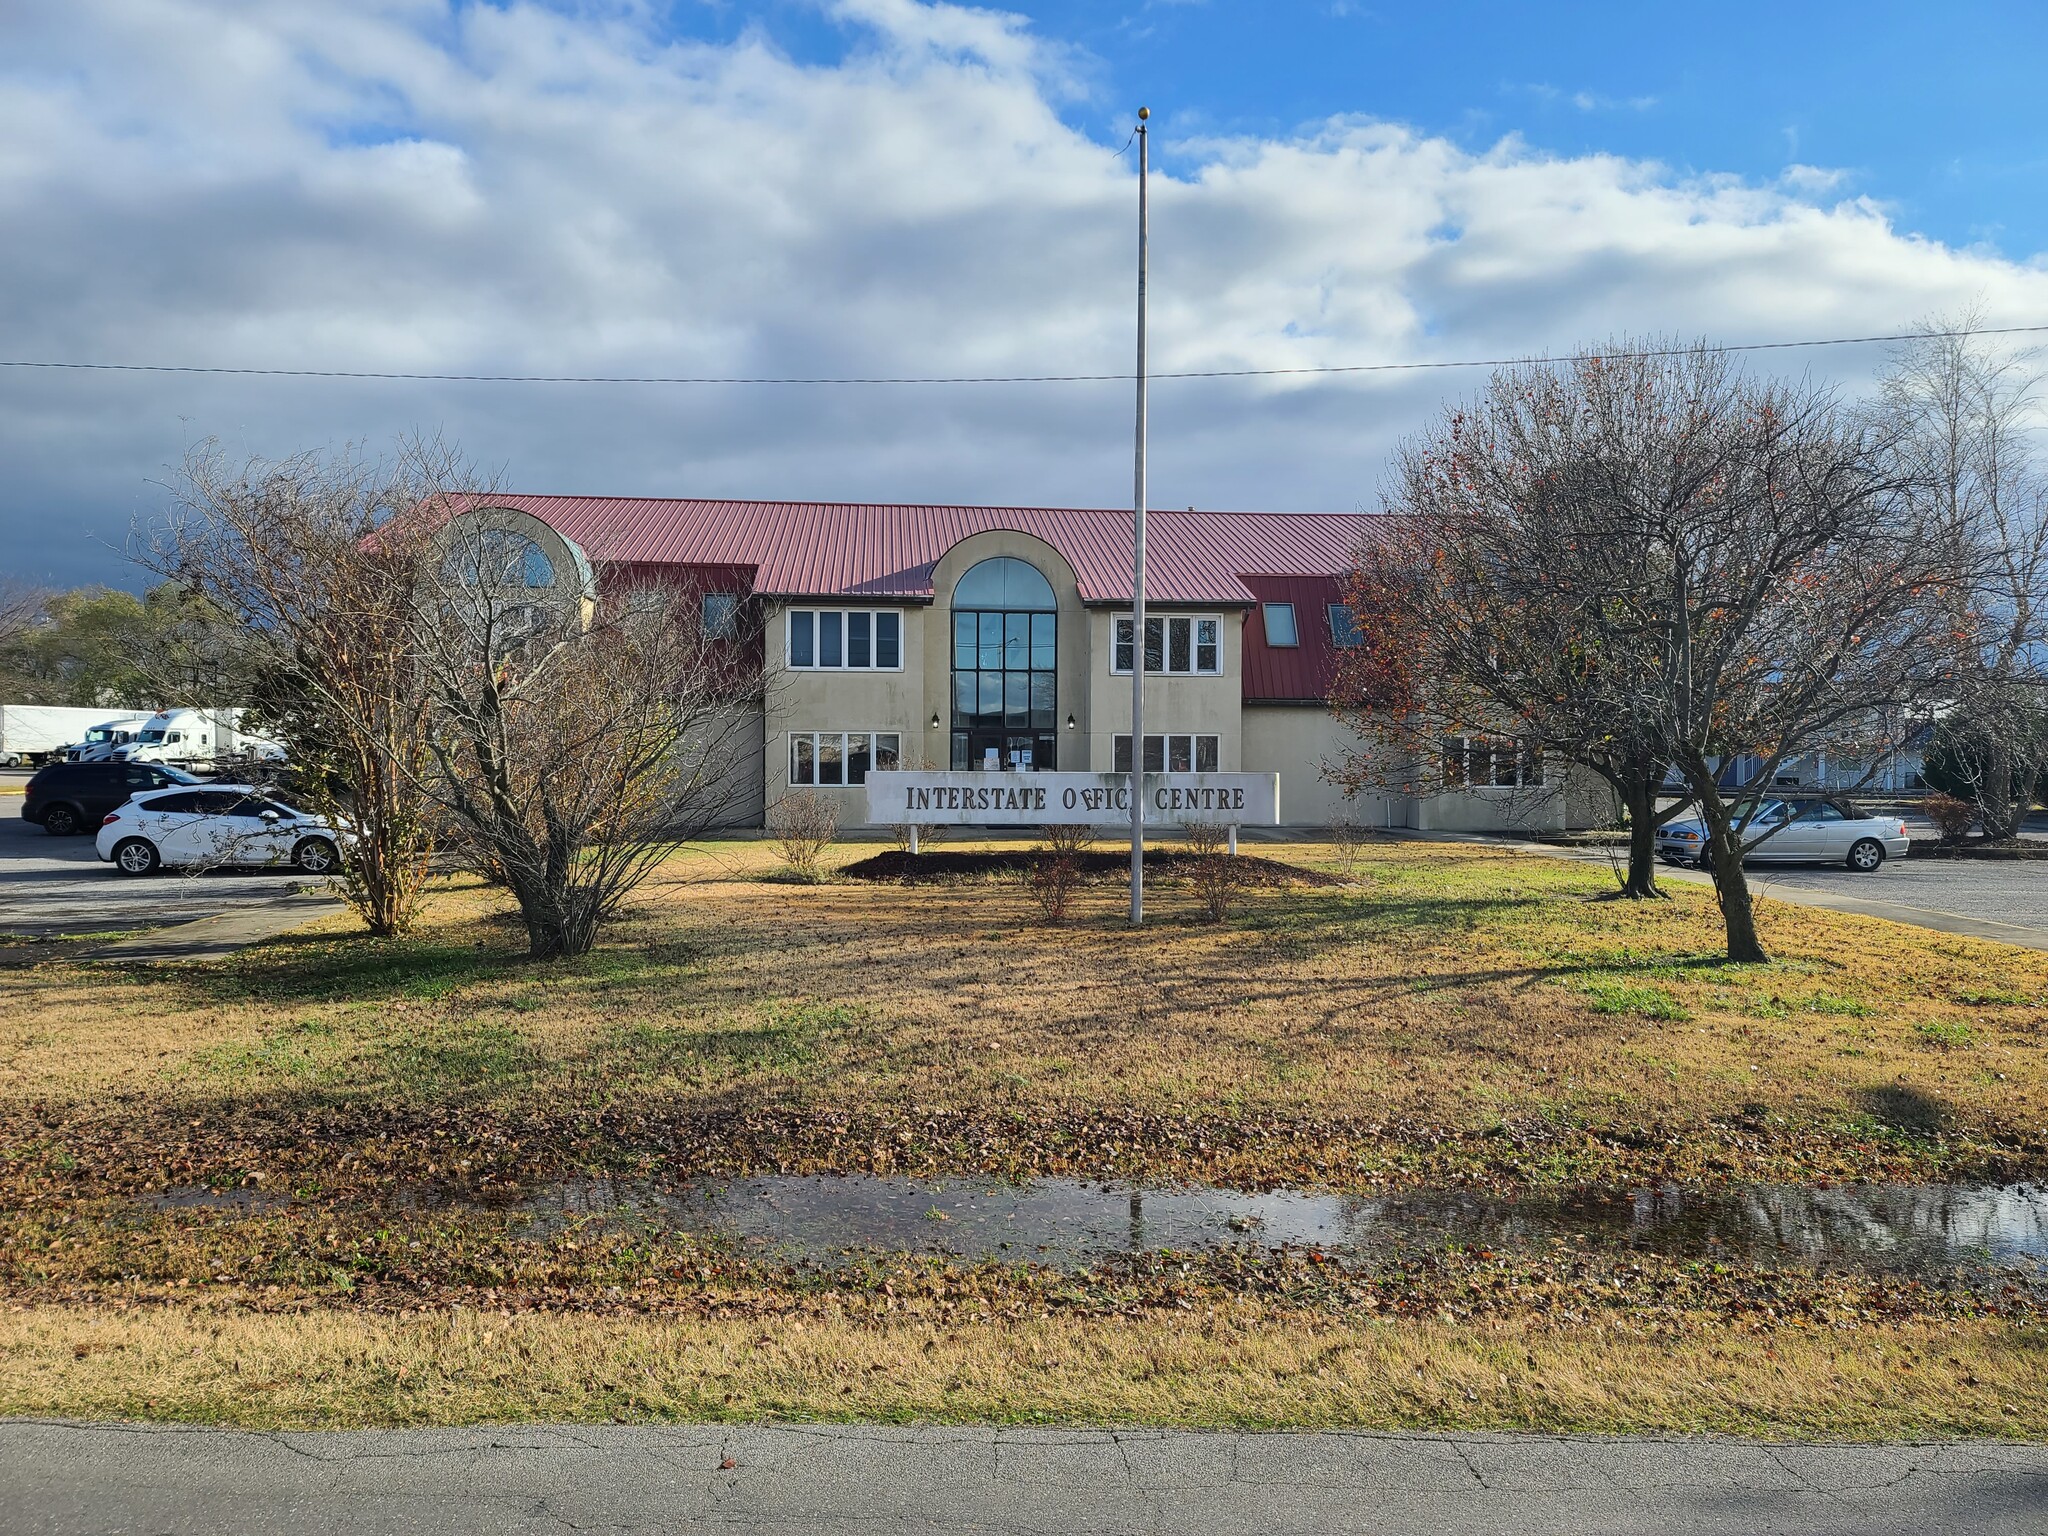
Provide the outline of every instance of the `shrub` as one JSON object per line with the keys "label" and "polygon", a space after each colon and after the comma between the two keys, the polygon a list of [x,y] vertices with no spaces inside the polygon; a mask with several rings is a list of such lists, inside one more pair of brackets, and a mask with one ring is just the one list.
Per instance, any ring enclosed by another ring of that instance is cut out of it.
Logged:
{"label": "shrub", "polygon": [[1976,808],[1971,802],[1947,793],[1938,791],[1928,795],[1923,803],[1923,810],[1936,827],[1940,842],[1950,844],[1959,841],[1968,833],[1976,818]]}
{"label": "shrub", "polygon": [[1338,861],[1347,879],[1355,876],[1357,863],[1369,835],[1369,829],[1346,813],[1332,822],[1328,828]]}
{"label": "shrub", "polygon": [[1228,851],[1229,828],[1219,824],[1190,822],[1184,829],[1190,847],[1195,856],[1191,877],[1210,922],[1222,922],[1230,915],[1243,884],[1242,866]]}
{"label": "shrub", "polygon": [[819,858],[835,839],[837,831],[836,810],[832,803],[810,791],[799,791],[780,797],[768,811],[768,829],[775,840],[788,877],[808,884],[822,880]]}
{"label": "shrub", "polygon": [[1035,862],[1026,874],[1026,884],[1039,905],[1048,924],[1057,925],[1064,921],[1072,897],[1081,880],[1082,868],[1076,853],[1048,849],[1043,857]]}
{"label": "shrub", "polygon": [[1091,849],[1096,840],[1096,828],[1082,824],[1050,824],[1042,827],[1041,832],[1045,848],[1052,853],[1076,858]]}

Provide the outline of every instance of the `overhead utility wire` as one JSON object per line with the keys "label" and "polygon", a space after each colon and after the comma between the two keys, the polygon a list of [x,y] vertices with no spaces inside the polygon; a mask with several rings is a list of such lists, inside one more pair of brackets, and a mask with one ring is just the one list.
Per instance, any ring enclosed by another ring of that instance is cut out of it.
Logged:
{"label": "overhead utility wire", "polygon": [[[298,368],[274,368],[0,359],[0,368],[193,375],[344,379],[348,380],[536,384],[779,386],[896,386],[1123,382],[1137,377],[1130,373],[941,376],[639,376],[471,374]],[[1503,367],[1542,362],[1578,362],[1596,358],[1647,359],[1703,353],[1723,354],[1979,336],[2048,333],[2048,324],[1963,330],[1919,331],[1832,338],[1619,351],[1594,350],[1562,354],[1441,361],[1151,372],[1152,381],[1338,375]]]}

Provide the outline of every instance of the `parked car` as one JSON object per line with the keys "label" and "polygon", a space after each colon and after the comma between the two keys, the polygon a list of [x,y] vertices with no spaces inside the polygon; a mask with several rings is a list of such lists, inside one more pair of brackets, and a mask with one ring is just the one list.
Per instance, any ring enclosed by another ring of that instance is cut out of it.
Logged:
{"label": "parked car", "polygon": [[[1745,862],[1799,862],[1842,863],[1859,872],[1876,872],[1887,858],[1905,858],[1911,845],[1904,822],[1895,816],[1869,816],[1845,801],[1830,798],[1807,801],[1768,800],[1760,803],[1742,833],[1744,842],[1764,838],[1745,854]],[[1657,854],[1668,862],[1708,867],[1711,862],[1705,823],[1698,819],[1679,819],[1666,824],[1656,835]]]}
{"label": "parked car", "polygon": [[102,817],[138,793],[200,782],[190,775],[162,764],[133,764],[105,761],[88,763],[54,763],[39,770],[27,784],[21,814],[24,820],[42,825],[47,833],[60,836],[82,833],[97,825]]}
{"label": "parked car", "polygon": [[329,823],[300,811],[270,792],[245,785],[210,785],[179,787],[142,794],[107,814],[96,838],[98,855],[127,875],[146,875],[163,866],[290,866],[308,874],[330,875],[339,867],[341,836]]}

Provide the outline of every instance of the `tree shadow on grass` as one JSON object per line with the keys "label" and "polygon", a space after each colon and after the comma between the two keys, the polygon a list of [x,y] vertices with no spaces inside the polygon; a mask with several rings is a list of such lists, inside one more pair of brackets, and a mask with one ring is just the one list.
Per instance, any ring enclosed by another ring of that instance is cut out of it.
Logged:
{"label": "tree shadow on grass", "polygon": [[1863,1112],[1881,1128],[1894,1134],[1917,1137],[1936,1135],[1947,1129],[1951,1120],[1951,1111],[1944,1101],[1927,1091],[1905,1084],[1882,1084],[1860,1088],[1854,1095]]}

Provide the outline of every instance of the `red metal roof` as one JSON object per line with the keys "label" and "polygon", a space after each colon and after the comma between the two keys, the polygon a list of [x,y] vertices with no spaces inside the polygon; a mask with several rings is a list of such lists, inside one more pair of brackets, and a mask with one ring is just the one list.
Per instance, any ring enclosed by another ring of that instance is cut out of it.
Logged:
{"label": "red metal roof", "polygon": [[1260,603],[1285,602],[1294,605],[1298,644],[1292,648],[1268,645],[1262,607],[1247,613],[1244,622],[1242,653],[1243,697],[1249,701],[1319,701],[1327,697],[1339,662],[1329,623],[1329,606],[1343,603],[1344,578],[1334,575],[1253,575],[1245,581]]}
{"label": "red metal roof", "polygon": [[[595,564],[751,567],[754,592],[779,596],[856,596],[929,601],[934,563],[953,545],[971,534],[995,530],[1023,531],[1052,545],[1074,566],[1083,602],[1106,604],[1130,600],[1132,546],[1130,510],[938,506],[511,495],[490,497],[490,504],[527,511],[582,547]],[[1244,578],[1264,575],[1338,577],[1352,564],[1353,549],[1371,519],[1357,514],[1148,512],[1147,527],[1147,602],[1247,604],[1255,597]]]}

